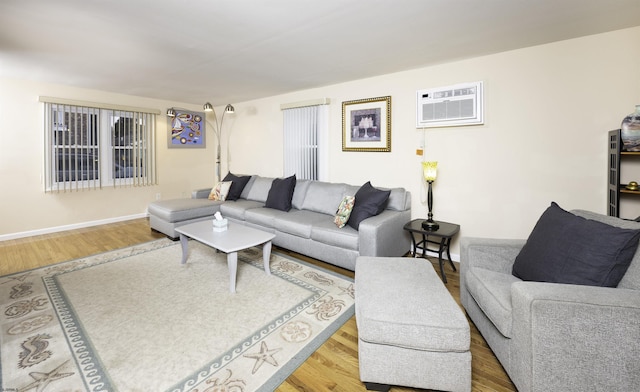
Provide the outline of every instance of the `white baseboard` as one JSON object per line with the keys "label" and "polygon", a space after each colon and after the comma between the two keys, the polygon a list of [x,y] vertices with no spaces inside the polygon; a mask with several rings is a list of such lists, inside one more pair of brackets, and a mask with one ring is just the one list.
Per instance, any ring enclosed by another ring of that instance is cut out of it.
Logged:
{"label": "white baseboard", "polygon": [[145,218],[149,215],[146,213],[124,216],[93,221],[83,222],[75,224],[60,226],[34,230],[0,235],[0,241],[3,241],[22,238],[39,235],[48,234],[65,231],[89,227],[118,222],[142,218]]}

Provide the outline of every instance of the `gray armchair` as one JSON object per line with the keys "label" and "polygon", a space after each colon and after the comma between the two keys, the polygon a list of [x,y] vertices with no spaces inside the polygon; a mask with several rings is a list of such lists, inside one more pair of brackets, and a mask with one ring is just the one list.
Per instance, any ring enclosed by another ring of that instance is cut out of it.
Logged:
{"label": "gray armchair", "polygon": [[[640,383],[640,248],[636,252],[629,268],[616,288],[522,281],[511,274],[513,264],[525,241],[475,238],[462,238],[461,243],[461,272],[460,285],[462,305],[497,357],[520,392],[573,391],[627,391],[638,390]],[[586,211],[571,211],[576,215],[624,228],[639,229],[640,224]]]}

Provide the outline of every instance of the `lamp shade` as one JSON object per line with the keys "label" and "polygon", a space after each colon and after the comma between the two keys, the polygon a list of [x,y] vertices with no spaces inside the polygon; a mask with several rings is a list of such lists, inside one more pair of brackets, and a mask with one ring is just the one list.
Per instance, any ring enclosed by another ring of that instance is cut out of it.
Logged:
{"label": "lamp shade", "polygon": [[428,182],[432,182],[436,180],[437,174],[437,164],[436,160],[431,162],[422,162],[424,180]]}
{"label": "lamp shade", "polygon": [[166,115],[169,117],[174,117],[176,116],[176,112],[175,112],[174,108],[170,108],[168,109],[167,110]]}
{"label": "lamp shade", "polygon": [[[203,105],[203,107],[204,111],[209,112],[214,111],[214,109],[213,105],[209,102],[208,102]],[[225,113],[235,113],[235,109],[231,104],[227,104],[225,108]]]}

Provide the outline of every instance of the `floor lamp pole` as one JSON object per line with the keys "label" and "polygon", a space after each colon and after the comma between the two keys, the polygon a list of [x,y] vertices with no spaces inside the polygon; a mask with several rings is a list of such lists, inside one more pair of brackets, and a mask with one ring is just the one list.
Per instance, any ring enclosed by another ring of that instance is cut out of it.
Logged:
{"label": "floor lamp pole", "polygon": [[217,151],[216,162],[216,166],[217,182],[221,182],[221,164],[220,166],[221,160],[221,147],[220,138],[218,138]]}

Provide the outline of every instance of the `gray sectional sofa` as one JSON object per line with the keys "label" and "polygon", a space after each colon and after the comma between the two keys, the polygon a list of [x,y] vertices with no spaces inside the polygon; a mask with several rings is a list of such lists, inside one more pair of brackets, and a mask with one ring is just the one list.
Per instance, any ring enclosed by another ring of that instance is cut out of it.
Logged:
{"label": "gray sectional sofa", "polygon": [[211,218],[218,211],[230,221],[272,232],[276,235],[272,244],[354,271],[357,256],[402,256],[410,250],[410,238],[403,227],[411,218],[411,194],[403,188],[390,188],[390,194],[383,211],[379,214],[363,220],[357,230],[349,226],[338,228],[334,222],[336,211],[344,196],[356,194],[360,187],[341,183],[334,183],[306,180],[297,180],[291,201],[292,209],[287,211],[264,207],[274,178],[253,175],[237,200],[217,201],[207,200],[211,188],[193,191],[191,199],[179,199],[159,201],[150,204],[148,208],[151,228],[173,238],[179,237],[174,228],[185,224]]}

